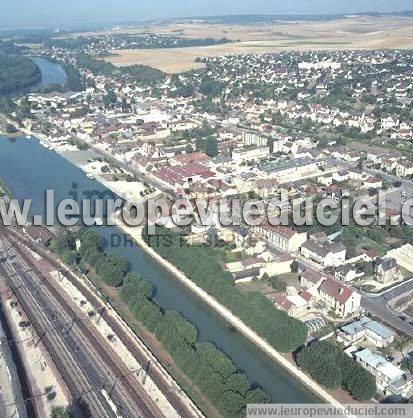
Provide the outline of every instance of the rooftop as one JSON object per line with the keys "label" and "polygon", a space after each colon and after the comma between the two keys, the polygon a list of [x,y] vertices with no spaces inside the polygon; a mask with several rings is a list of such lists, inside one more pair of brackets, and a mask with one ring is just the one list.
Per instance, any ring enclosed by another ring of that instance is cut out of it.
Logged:
{"label": "rooftop", "polygon": [[405,372],[388,361],[383,357],[379,355],[374,353],[368,348],[360,351],[355,354],[356,358],[358,358],[382,374],[390,381],[395,381],[401,379],[405,374]]}
{"label": "rooftop", "polygon": [[351,323],[342,327],[341,330],[345,332],[350,335],[360,332],[366,329],[368,329],[378,335],[385,339],[390,338],[395,335],[392,331],[383,325],[366,317],[364,317],[359,320]]}

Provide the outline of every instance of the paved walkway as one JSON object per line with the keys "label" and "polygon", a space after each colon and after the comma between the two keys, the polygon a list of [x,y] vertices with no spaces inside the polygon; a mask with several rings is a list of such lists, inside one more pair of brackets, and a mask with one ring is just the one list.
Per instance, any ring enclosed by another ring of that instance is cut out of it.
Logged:
{"label": "paved walkway", "polygon": [[201,299],[214,309],[220,315],[224,318],[235,328],[252,341],[269,356],[281,365],[301,382],[314,392],[320,399],[339,408],[341,404],[322,387],[288,360],[265,340],[250,328],[227,308],[185,276],[180,270],[163,258],[151,248],[146,243],[142,238],[142,228],[130,227],[119,221],[117,226],[136,241],[140,247],[171,273],[186,286],[190,289]]}

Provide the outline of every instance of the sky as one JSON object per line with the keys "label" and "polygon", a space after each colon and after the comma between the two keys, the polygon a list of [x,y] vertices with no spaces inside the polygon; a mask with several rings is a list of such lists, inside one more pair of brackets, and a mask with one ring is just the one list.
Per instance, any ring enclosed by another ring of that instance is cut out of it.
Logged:
{"label": "sky", "polygon": [[0,0],[0,28],[26,25],[31,26],[47,25],[54,27],[59,25],[123,21],[137,21],[161,18],[203,16],[234,14],[331,14],[354,13],[366,11],[381,12],[400,11],[413,9],[413,0],[348,0],[344,1],[334,0],[290,0],[286,1],[276,0]]}

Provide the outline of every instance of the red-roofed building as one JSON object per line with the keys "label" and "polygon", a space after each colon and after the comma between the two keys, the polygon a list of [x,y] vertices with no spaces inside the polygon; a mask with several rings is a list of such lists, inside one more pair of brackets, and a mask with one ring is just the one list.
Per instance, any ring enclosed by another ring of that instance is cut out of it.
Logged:
{"label": "red-roofed building", "polygon": [[284,311],[288,313],[288,315],[293,316],[295,313],[295,307],[293,303],[287,299],[287,298],[284,294],[280,293],[272,293],[267,295],[273,302],[275,306],[279,309]]}
{"label": "red-roofed building", "polygon": [[361,295],[353,291],[343,284],[333,279],[328,279],[323,282],[319,288],[319,294],[326,304],[333,309],[336,315],[343,318],[356,312],[360,309]]}
{"label": "red-roofed building", "polygon": [[272,300],[274,304],[277,308],[286,312],[291,316],[297,316],[305,313],[309,309],[310,309],[315,300],[313,296],[307,292],[301,292],[297,294],[293,295],[287,295],[275,292],[265,295]]}
{"label": "red-roofed building", "polygon": [[176,162],[181,165],[183,165],[193,163],[201,163],[208,162],[210,161],[210,157],[206,154],[201,152],[195,152],[193,153],[176,155],[173,159]]}
{"label": "red-roofed building", "polygon": [[336,280],[330,275],[310,269],[306,269],[301,276],[301,284],[310,294],[315,295],[334,311],[335,315],[343,318],[357,312],[360,309],[361,297],[358,293],[353,291],[342,283]]}
{"label": "red-roofed building", "polygon": [[196,163],[191,163],[181,166],[169,166],[162,168],[154,174],[157,178],[169,186],[180,189],[184,188],[188,188],[192,184],[204,180],[206,181],[215,177],[214,173],[206,167],[200,164]]}

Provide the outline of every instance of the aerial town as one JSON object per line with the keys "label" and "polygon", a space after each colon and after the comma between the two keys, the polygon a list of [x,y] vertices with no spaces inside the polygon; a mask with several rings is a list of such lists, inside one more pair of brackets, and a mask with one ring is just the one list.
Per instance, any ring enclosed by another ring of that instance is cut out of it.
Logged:
{"label": "aerial town", "polygon": [[[116,67],[106,59],[119,50],[193,47],[231,43],[227,36],[189,40],[178,35],[131,34],[123,35],[106,33],[77,37],[55,37],[42,42],[35,56],[66,71],[65,83],[56,83],[16,96],[0,99],[0,132],[9,138],[7,151],[24,140],[82,170],[84,178],[126,201],[146,202],[162,197],[171,204],[178,199],[216,203],[253,200],[266,208],[283,194],[299,202],[327,199],[337,203],[367,201],[377,208],[379,195],[385,204],[384,220],[361,226],[350,220],[349,224],[273,225],[266,222],[251,226],[241,221],[234,225],[225,225],[213,214],[213,222],[205,226],[194,209],[189,226],[178,227],[169,219],[148,219],[163,240],[153,240],[145,226],[133,227],[122,224],[116,214],[112,214],[117,228],[172,275],[202,303],[219,313],[237,332],[253,342],[324,402],[407,402],[413,398],[413,228],[404,221],[403,207],[413,199],[413,51],[398,49],[319,50],[237,54],[196,58],[200,68],[173,74],[143,65]],[[223,347],[199,339],[200,327],[191,323],[184,309],[163,305],[158,286],[150,277],[136,277],[119,255],[110,255],[100,243],[99,229],[35,226],[30,224],[0,228],[0,271],[2,304],[14,335],[21,339],[38,330],[40,304],[14,286],[30,286],[44,305],[52,306],[44,326],[53,326],[53,315],[82,315],[89,325],[83,329],[82,319],[77,323],[82,340],[91,331],[104,351],[118,355],[119,359],[102,357],[92,374],[108,369],[121,373],[148,361],[156,364],[146,377],[118,379],[96,399],[85,397],[88,407],[106,410],[101,416],[245,416],[246,404],[275,402],[270,389],[246,372],[241,381],[236,359]],[[49,372],[37,386],[49,388],[41,409],[45,417],[70,403],[72,388],[92,379],[84,371],[91,367],[81,355],[75,365],[63,364],[53,344],[63,344],[63,337],[28,346],[24,355],[28,375],[39,373],[34,357],[40,356]],[[16,182],[5,179],[0,168],[0,200],[7,204],[14,198]],[[217,357],[221,368],[203,364],[208,355]],[[17,55],[27,53],[18,41],[12,45]],[[77,382],[67,377],[78,368],[83,369]],[[207,377],[201,375],[191,363],[200,363]],[[97,348],[85,347],[89,356],[97,356]],[[3,41],[0,50],[10,49],[12,41]],[[122,385],[134,387],[134,391],[122,393]],[[51,287],[41,295],[44,281]],[[186,392],[191,381],[196,389]]]}

